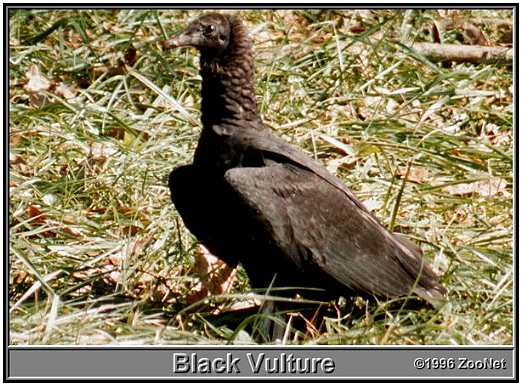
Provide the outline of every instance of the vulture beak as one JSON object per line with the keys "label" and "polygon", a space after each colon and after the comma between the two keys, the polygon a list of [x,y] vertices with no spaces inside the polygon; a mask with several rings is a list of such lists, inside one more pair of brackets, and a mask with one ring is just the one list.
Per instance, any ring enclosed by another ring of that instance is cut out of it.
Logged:
{"label": "vulture beak", "polygon": [[190,46],[198,46],[200,42],[200,38],[199,34],[194,31],[188,31],[184,31],[179,34],[172,37],[162,42],[163,48],[167,49]]}

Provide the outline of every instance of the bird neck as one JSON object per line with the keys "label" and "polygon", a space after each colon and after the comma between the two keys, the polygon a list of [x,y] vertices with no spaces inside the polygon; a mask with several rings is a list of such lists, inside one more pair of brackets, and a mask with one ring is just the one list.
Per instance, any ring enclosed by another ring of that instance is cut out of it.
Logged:
{"label": "bird neck", "polygon": [[230,40],[227,48],[221,55],[217,56],[202,51],[201,56],[202,96],[202,121],[204,129],[213,125],[237,120],[258,122],[258,118],[255,94],[254,69],[252,46],[251,42],[239,19],[231,18],[231,29]]}

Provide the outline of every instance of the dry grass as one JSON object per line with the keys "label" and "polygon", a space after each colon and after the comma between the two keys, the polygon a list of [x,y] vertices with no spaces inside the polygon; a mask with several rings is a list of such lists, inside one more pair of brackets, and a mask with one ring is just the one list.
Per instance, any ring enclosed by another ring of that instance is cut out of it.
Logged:
{"label": "dry grass", "polygon": [[[247,278],[241,271],[232,295],[212,298],[194,307],[186,301],[199,281],[191,269],[196,244],[170,202],[166,178],[173,166],[190,162],[199,131],[199,76],[195,52],[186,49],[163,53],[159,43],[201,11],[88,10],[80,11],[19,10],[10,12],[9,120],[10,336],[11,344],[154,344],[251,342],[250,328],[262,317],[256,314],[236,325],[209,323],[212,310],[224,301],[232,303],[249,291]],[[503,65],[441,65],[427,61],[406,48],[409,42],[429,40],[430,24],[443,17],[435,11],[254,11],[240,11],[253,33],[257,62],[257,86],[260,111],[266,123],[279,135],[309,152],[345,181],[384,223],[415,238],[449,290],[449,302],[439,310],[398,310],[390,303],[369,303],[359,299],[342,308],[338,318],[328,318],[320,330],[289,337],[287,343],[350,344],[511,344],[513,307],[513,182],[512,71]],[[509,11],[462,11],[463,18],[512,18]],[[503,32],[491,25],[484,30],[494,42]],[[459,38],[459,31],[448,31],[442,38],[451,43]],[[408,161],[412,166],[403,193],[399,194]],[[131,73],[122,66],[125,61],[133,67]]]}

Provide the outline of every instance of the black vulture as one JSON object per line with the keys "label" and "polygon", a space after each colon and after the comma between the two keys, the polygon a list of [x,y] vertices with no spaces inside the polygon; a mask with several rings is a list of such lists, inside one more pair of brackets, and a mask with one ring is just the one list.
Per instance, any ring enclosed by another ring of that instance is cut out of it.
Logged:
{"label": "black vulture", "polygon": [[376,219],[344,184],[308,155],[271,133],[260,119],[256,104],[252,44],[240,19],[232,14],[208,13],[191,22],[186,30],[163,42],[165,48],[192,46],[200,52],[202,130],[192,164],[175,168],[170,175],[169,182],[172,200],[187,227],[207,249],[233,267],[241,262],[253,288],[319,288],[332,298],[337,295],[358,294],[383,298],[394,298],[414,293],[431,303],[443,298],[446,291],[416,246],[404,237],[390,232]]}

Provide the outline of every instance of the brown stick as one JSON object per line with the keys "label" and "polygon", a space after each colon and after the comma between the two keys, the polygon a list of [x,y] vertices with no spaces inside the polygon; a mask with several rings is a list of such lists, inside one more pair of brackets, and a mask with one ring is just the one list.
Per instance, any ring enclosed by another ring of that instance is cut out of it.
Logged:
{"label": "brown stick", "polygon": [[459,63],[466,62],[478,64],[479,63],[489,63],[512,64],[513,60],[513,53],[511,48],[503,47],[493,47],[474,45],[442,44],[425,43],[413,43],[412,48],[419,53],[427,57],[429,60],[437,62],[455,62]]}
{"label": "brown stick", "polygon": [[513,19],[507,19],[485,18],[483,19],[477,18],[471,20],[471,24],[472,23],[476,25],[493,25],[499,27],[507,27],[512,28],[513,23]]}

